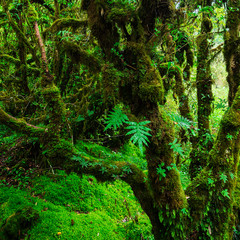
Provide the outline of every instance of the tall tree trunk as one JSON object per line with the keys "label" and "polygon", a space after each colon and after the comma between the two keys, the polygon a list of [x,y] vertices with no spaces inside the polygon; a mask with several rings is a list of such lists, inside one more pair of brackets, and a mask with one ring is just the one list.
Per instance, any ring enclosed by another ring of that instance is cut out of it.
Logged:
{"label": "tall tree trunk", "polygon": [[[27,71],[26,54],[26,48],[22,40],[23,39],[18,39],[18,43],[19,47],[18,46],[19,52],[20,65],[19,68],[20,70],[21,84],[22,82],[21,86],[24,92],[25,93],[29,93],[30,91],[28,87],[27,75]],[[19,20],[18,25],[20,30],[23,32],[24,32],[22,24],[23,19],[22,18],[22,14],[20,13],[18,14]]]}
{"label": "tall tree trunk", "polygon": [[225,40],[224,45],[224,56],[226,63],[226,69],[228,74],[227,79],[229,86],[228,102],[230,107],[232,103],[238,88],[240,81],[240,40],[239,36],[240,22],[240,1],[236,0],[238,1],[229,1],[228,6],[227,18],[226,27],[227,28],[225,33],[224,40]]}
{"label": "tall tree trunk", "polygon": [[[197,176],[201,168],[205,166],[207,158],[208,153],[212,146],[212,138],[210,130],[210,115],[212,111],[212,100],[213,102],[212,84],[211,71],[210,66],[209,41],[211,37],[212,24],[209,13],[203,13],[202,16],[201,28],[201,32],[197,39],[198,52],[197,53],[197,76],[196,80],[197,84],[197,94],[198,110],[197,114],[198,120],[198,137],[197,141],[193,142],[193,149],[190,156],[191,160],[190,168],[189,168],[191,179]],[[202,7],[211,7],[211,1],[202,0]]]}
{"label": "tall tree trunk", "polygon": [[190,196],[189,201],[193,223],[192,222],[193,229],[198,229],[199,233],[198,237],[202,237],[204,239],[210,239],[210,236],[217,240],[223,240],[221,239],[231,240],[232,238],[234,222],[234,216],[232,211],[233,205],[233,195],[235,187],[239,162],[240,136],[239,132],[240,126],[240,121],[239,117],[240,111],[240,89],[238,89],[231,107],[225,114],[221,122],[218,136],[211,151],[210,152],[207,159],[207,165],[194,179],[187,190],[187,194]]}

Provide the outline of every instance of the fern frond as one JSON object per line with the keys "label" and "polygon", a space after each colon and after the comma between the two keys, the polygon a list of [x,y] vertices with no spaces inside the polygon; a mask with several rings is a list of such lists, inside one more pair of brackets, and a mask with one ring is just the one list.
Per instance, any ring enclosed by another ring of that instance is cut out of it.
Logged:
{"label": "fern frond", "polygon": [[138,146],[140,150],[141,154],[143,154],[143,145],[148,146],[147,142],[149,142],[148,136],[150,136],[152,135],[148,132],[152,130],[151,129],[145,126],[143,126],[151,122],[149,121],[145,121],[137,123],[135,122],[129,122],[127,123],[130,125],[125,128],[131,130],[125,135],[132,135],[130,139],[130,142],[131,140],[133,144],[138,144]]}
{"label": "fern frond", "polygon": [[110,113],[108,117],[106,118],[106,122],[105,122],[107,125],[104,130],[105,132],[108,129],[113,128],[114,130],[118,130],[116,129],[121,126],[128,121],[128,119],[127,115],[123,113],[121,109],[119,107],[115,107]]}
{"label": "fern frond", "polygon": [[185,130],[190,129],[195,123],[180,115],[178,114],[172,113],[168,115],[170,116],[170,118],[179,126]]}

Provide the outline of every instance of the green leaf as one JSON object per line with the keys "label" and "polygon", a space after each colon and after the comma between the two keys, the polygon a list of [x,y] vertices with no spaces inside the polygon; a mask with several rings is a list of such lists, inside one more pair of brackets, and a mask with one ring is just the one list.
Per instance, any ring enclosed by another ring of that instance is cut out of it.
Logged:
{"label": "green leaf", "polygon": [[169,148],[173,149],[173,151],[179,154],[183,157],[184,157],[183,152],[183,148],[182,150],[181,144],[179,144],[177,143],[177,139],[176,139],[171,143],[168,144],[172,147]]}
{"label": "green leaf", "polygon": [[193,129],[197,130],[196,129],[194,126],[196,123],[187,119],[182,116],[178,114],[171,113],[170,115],[169,113],[170,118],[174,121],[175,124],[179,126],[185,130],[186,130],[190,129],[193,135],[197,135],[196,134]]}
{"label": "green leaf", "polygon": [[232,180],[233,180],[235,176],[234,175],[231,171],[230,174],[230,176]]}
{"label": "green leaf", "polygon": [[84,121],[86,119],[82,116],[84,115],[79,115],[77,119],[74,121],[79,122]]}
{"label": "green leaf", "polygon": [[105,132],[108,129],[114,128],[112,129],[116,130],[121,126],[128,121],[128,118],[122,111],[119,107],[116,107],[112,110],[114,111],[111,111],[109,115],[106,119],[106,123],[107,125],[104,130]]}
{"label": "green leaf", "polygon": [[214,180],[210,178],[208,178],[208,184],[212,186],[214,184]]}
{"label": "green leaf", "polygon": [[157,169],[156,168],[157,172],[158,176],[159,174],[159,180],[162,181],[160,180],[164,177],[166,177],[166,169],[162,168],[164,166],[164,162],[163,164],[159,165]]}
{"label": "green leaf", "polygon": [[221,191],[221,194],[225,197],[229,198],[230,200],[230,197],[227,189],[225,189]]}
{"label": "green leaf", "polygon": [[227,176],[223,173],[220,175],[220,179],[225,183],[227,182]]}
{"label": "green leaf", "polygon": [[147,142],[149,142],[148,136],[152,136],[151,135],[148,131],[150,131],[152,130],[144,125],[151,123],[149,122],[151,121],[143,121],[138,123],[136,122],[127,122],[129,126],[126,127],[126,129],[131,130],[125,135],[132,135],[130,139],[133,143],[134,144],[138,144],[138,146],[140,150],[141,154],[143,154],[143,145],[148,146]]}
{"label": "green leaf", "polygon": [[181,212],[185,215],[189,214],[188,213],[187,209],[186,208],[182,208],[184,209],[181,209]]}

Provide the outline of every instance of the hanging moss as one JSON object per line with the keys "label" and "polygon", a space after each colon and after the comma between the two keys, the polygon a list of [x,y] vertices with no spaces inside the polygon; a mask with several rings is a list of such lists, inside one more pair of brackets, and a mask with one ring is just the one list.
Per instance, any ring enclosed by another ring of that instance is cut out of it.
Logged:
{"label": "hanging moss", "polygon": [[27,14],[28,19],[31,24],[32,24],[38,20],[38,15],[34,7],[34,6],[31,5],[33,4],[29,4]]}
{"label": "hanging moss", "polygon": [[[171,89],[178,97],[180,114],[191,121],[193,119],[190,111],[189,104],[188,96],[185,93],[185,88],[183,82],[183,77],[182,70],[178,65],[170,66],[170,68],[168,63],[164,63],[158,66],[158,68],[160,73],[164,76],[163,79],[165,91],[167,88],[168,92]],[[173,81],[173,77],[175,77],[175,82]],[[165,95],[167,94],[166,92]]]}
{"label": "hanging moss", "polygon": [[51,27],[50,27],[43,32],[43,35],[46,35],[46,31],[47,32],[55,33],[65,28],[67,28],[71,27],[73,30],[74,31],[79,28],[82,27],[87,27],[87,20],[81,20],[73,18],[60,18],[62,19],[58,19],[52,23]]}
{"label": "hanging moss", "polygon": [[72,42],[66,41],[64,41],[63,44],[64,49],[72,60],[75,63],[79,64],[79,63],[84,65],[88,67],[91,72],[97,73],[101,70],[101,66],[99,60],[90,54],[83,50],[76,44]]}
{"label": "hanging moss", "polygon": [[115,26],[115,22],[109,21],[111,19],[107,19],[108,13],[108,9],[109,7],[107,1],[93,0],[91,1],[83,1],[82,4],[83,9],[86,9],[88,14],[88,19],[90,28],[92,33],[97,39],[101,48],[102,48],[104,52],[109,59],[111,59],[112,55],[111,49],[114,47],[114,44],[119,42],[120,38],[117,27]]}

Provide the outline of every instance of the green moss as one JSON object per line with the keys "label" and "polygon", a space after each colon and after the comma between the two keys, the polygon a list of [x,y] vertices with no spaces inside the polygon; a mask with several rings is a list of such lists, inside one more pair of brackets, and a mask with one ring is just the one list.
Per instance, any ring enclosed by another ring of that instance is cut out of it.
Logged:
{"label": "green moss", "polygon": [[51,177],[43,176],[34,179],[31,190],[20,190],[4,187],[0,188],[0,225],[11,215],[18,209],[22,209],[26,206],[30,206],[35,210],[39,212],[39,220],[27,231],[27,236],[33,239],[53,239],[57,238],[72,239],[98,239],[104,240],[107,239],[113,240],[132,239],[134,235],[138,240],[141,235],[146,238],[151,236],[151,226],[147,216],[142,214],[142,210],[136,200],[129,186],[118,180],[113,184],[99,184],[94,177],[88,176],[84,176],[80,178],[75,174],[66,175],[64,172],[60,171]]}
{"label": "green moss", "polygon": [[204,211],[208,208],[209,208],[209,196],[208,192],[209,192],[208,182],[208,178],[211,178],[211,174],[209,174],[209,172],[205,170],[203,170],[194,180],[188,187],[186,191],[186,193],[189,197],[189,203],[193,225],[194,225],[192,229],[195,229],[198,224],[201,220],[203,216]]}
{"label": "green moss", "polygon": [[103,50],[106,55],[106,57],[110,59],[112,58],[112,54],[111,50],[114,46],[114,44],[120,41],[120,36],[117,28],[115,24],[115,22],[110,22],[106,20],[106,16],[108,13],[108,2],[106,1],[91,1],[89,2],[83,1],[82,5],[87,9],[88,16],[88,20],[91,31],[98,41],[100,46]]}
{"label": "green moss", "polygon": [[38,127],[28,124],[24,119],[20,119],[13,117],[8,114],[0,107],[0,118],[1,122],[5,124],[7,126],[15,130],[20,132],[29,134],[34,136],[39,135],[43,133],[44,133],[45,129],[43,128]]}
{"label": "green moss", "polygon": [[[47,109],[49,116],[49,120],[48,131],[50,135],[60,136],[59,135],[63,127],[64,127],[64,123],[66,115],[66,110],[65,105],[60,94],[60,90],[59,89],[55,84],[51,83],[46,86],[46,87],[42,89],[42,94],[44,98],[48,105],[47,104]],[[46,140],[47,141],[50,139]]]}
{"label": "green moss", "polygon": [[140,83],[139,90],[139,95],[141,99],[145,102],[150,101],[150,102],[159,103],[163,103],[164,99],[164,90],[161,79],[160,74],[154,69],[150,69],[145,75],[142,79],[142,83]]}
{"label": "green moss", "polygon": [[169,90],[172,89],[174,93],[178,96],[179,104],[179,109],[182,116],[192,121],[192,117],[189,106],[189,102],[188,97],[185,93],[185,89],[183,81],[183,76],[181,67],[178,65],[171,66],[170,67],[168,63],[162,63],[158,68],[160,73],[166,76],[163,76],[163,80],[165,89],[166,89],[165,94],[166,95]]}
{"label": "green moss", "polygon": [[110,12],[107,16],[108,21],[112,22],[115,21],[113,22],[123,23],[127,21],[131,16],[133,13],[134,12],[127,11],[126,8],[112,7],[114,8],[111,8]]}
{"label": "green moss", "polygon": [[239,42],[239,28],[240,24],[239,13],[239,2],[237,1],[231,1],[230,3],[229,1],[229,6],[227,16],[226,26],[227,30],[225,33],[224,38],[225,41],[224,46],[224,56],[226,64],[226,68],[228,73],[227,79],[229,86],[228,99],[229,105],[231,105],[233,101],[239,85],[239,68],[238,60],[240,56],[239,45],[238,40]]}
{"label": "green moss", "polygon": [[4,223],[0,230],[0,235],[1,237],[1,233],[5,238],[6,239],[16,239],[19,237],[19,233],[21,233],[21,235],[33,225],[39,217],[39,213],[31,207],[25,207],[25,208],[17,210],[16,212],[7,218],[5,224]]}
{"label": "green moss", "polygon": [[153,63],[150,57],[147,53],[144,45],[140,43],[130,42],[128,42],[126,46],[128,52],[129,51],[136,58],[135,61],[137,61],[137,66],[139,73],[139,77],[140,79],[138,85],[140,85],[134,88],[137,92],[134,94],[138,94],[139,98],[144,102],[148,102],[157,103],[163,104],[164,100],[164,89],[163,82],[160,75],[158,70],[152,67]]}
{"label": "green moss", "polygon": [[79,63],[84,65],[88,67],[89,70],[95,73],[97,73],[100,71],[101,67],[101,65],[97,58],[83,50],[75,43],[67,41],[64,41],[63,43],[63,47],[64,49],[72,60],[75,63],[79,64]]}
{"label": "green moss", "polygon": [[58,19],[52,23],[51,27],[46,30],[45,30],[43,34],[47,34],[45,33],[49,31],[52,33],[55,33],[65,28],[67,28],[71,27],[74,31],[79,28],[82,27],[86,27],[87,25],[87,21],[85,20],[81,20],[73,18],[60,18],[62,19]]}
{"label": "green moss", "polygon": [[54,95],[52,96],[57,95],[57,97],[60,93],[60,91],[56,85],[48,85],[47,87],[42,90],[42,94],[45,96]]}
{"label": "green moss", "polygon": [[102,84],[104,99],[105,107],[106,109],[110,109],[116,106],[118,97],[118,89],[121,78],[121,72],[118,71],[113,65],[108,63],[109,64],[105,64],[102,69]]}
{"label": "green moss", "polygon": [[[43,160],[48,163],[45,164],[53,164],[53,166],[58,165],[62,165],[71,158],[75,150],[73,146],[70,142],[63,139],[59,139],[58,135],[53,133],[51,133],[52,129],[47,130],[50,132],[49,136],[50,137],[47,137],[48,135],[41,139],[41,144],[43,145],[43,149],[42,149],[44,157]],[[53,129],[55,129],[54,127],[53,125]]]}
{"label": "green moss", "polygon": [[32,7],[32,4],[29,4],[27,14],[29,22],[32,24],[38,20],[38,15],[33,5]]}
{"label": "green moss", "polygon": [[162,224],[162,228],[160,229],[159,229],[161,237],[161,239],[175,240],[176,239],[186,239],[187,224],[188,212],[187,208],[183,208],[178,210],[172,210],[167,206],[167,207],[162,209],[159,213],[159,218]]}

